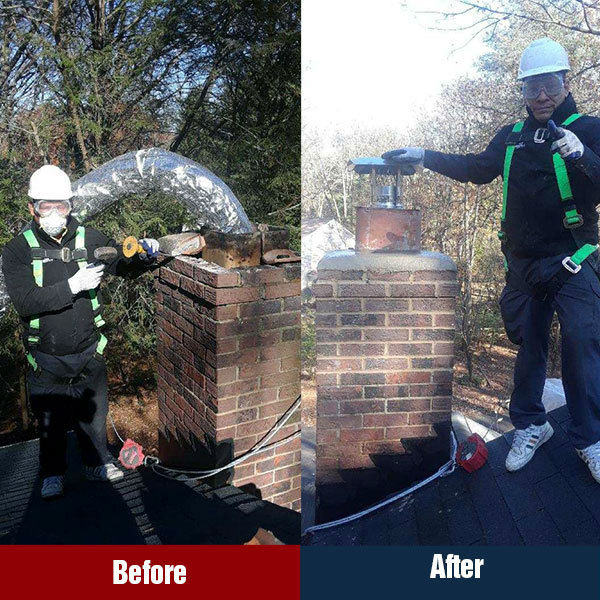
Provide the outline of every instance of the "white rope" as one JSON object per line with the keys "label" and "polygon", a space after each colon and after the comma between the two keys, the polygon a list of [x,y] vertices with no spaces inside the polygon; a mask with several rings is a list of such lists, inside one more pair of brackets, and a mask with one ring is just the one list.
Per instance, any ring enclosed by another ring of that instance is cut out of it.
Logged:
{"label": "white rope", "polygon": [[121,442],[122,443],[124,444],[125,442],[117,430],[111,414],[109,410],[109,417],[113,428],[116,435]]}
{"label": "white rope", "polygon": [[433,474],[431,476],[409,488],[390,497],[377,504],[352,515],[336,520],[312,526],[305,530],[304,534],[339,526],[358,519],[396,501],[405,496],[428,484],[439,477],[444,477],[451,474],[456,469],[456,461],[457,441],[453,431],[451,431],[451,440],[452,446],[450,459]]}
{"label": "white rope", "polygon": [[[284,439],[267,446],[266,445],[281,429],[300,405],[301,400],[299,396],[291,407],[287,409],[280,419],[261,441],[260,441],[252,448],[229,463],[220,467],[211,470],[201,471],[184,470],[165,467],[156,463],[151,466],[152,470],[157,474],[165,477],[182,481],[194,481],[207,478],[229,469],[257,454],[282,445],[299,436],[301,432],[297,431]],[[157,461],[156,457],[148,457]],[[185,476],[189,474],[195,475],[191,477]],[[157,469],[163,470],[161,474]],[[175,474],[175,476],[167,475],[169,474]]]}

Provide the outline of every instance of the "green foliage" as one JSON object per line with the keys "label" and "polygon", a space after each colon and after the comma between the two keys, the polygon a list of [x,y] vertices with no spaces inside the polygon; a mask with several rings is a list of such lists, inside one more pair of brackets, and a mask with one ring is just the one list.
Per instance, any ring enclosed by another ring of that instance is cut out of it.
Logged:
{"label": "green foliage", "polygon": [[[156,340],[153,278],[155,274],[151,271],[133,279],[107,277],[103,286],[103,297],[106,304],[104,315],[108,325],[106,334],[109,339],[109,350],[107,354],[107,361],[112,371],[117,373],[133,392],[137,385],[153,386],[154,376],[151,368],[156,352]],[[154,194],[146,198],[131,196],[113,205],[87,223],[119,242],[131,234],[139,239],[146,237],[156,238],[180,231],[182,225],[190,225],[193,220],[182,205],[161,194]]]}
{"label": "green foliage", "polygon": [[[299,2],[232,0],[118,0],[106,3],[76,1],[51,3],[41,12],[34,2],[17,2],[0,10],[0,71],[2,75],[0,102],[0,247],[13,237],[29,219],[26,207],[27,181],[32,171],[47,162],[58,164],[76,177],[125,152],[153,146],[168,148],[200,162],[228,183],[253,220],[289,227],[294,249],[300,248],[300,57]],[[111,376],[117,375],[131,390],[140,385],[153,386],[155,346],[153,275],[149,272],[133,280],[109,277],[102,283],[110,349],[107,353]],[[148,198],[127,197],[88,223],[120,242],[125,236],[158,237],[176,231],[191,220],[182,206],[157,193]],[[18,321],[13,311],[0,324],[0,367],[4,373],[18,373],[23,366],[23,353],[15,334]],[[1,393],[8,387],[0,381]]]}

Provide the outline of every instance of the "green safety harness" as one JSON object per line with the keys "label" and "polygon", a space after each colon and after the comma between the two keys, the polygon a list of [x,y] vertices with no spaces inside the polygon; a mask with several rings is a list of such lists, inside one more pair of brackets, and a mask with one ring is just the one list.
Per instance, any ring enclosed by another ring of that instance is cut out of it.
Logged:
{"label": "green safety harness", "polygon": [[[578,212],[574,201],[565,161],[558,153],[553,153],[553,166],[564,212],[563,224],[566,229],[570,230],[578,249],[572,256],[565,257],[562,262],[563,267],[542,289],[534,293],[534,297],[544,301],[559,290],[568,278],[582,269],[581,264],[598,249],[597,245],[586,243],[580,244],[577,240],[573,230],[583,225],[583,217]],[[505,154],[503,174],[503,199],[501,221],[501,230],[497,233],[503,248],[507,241],[504,229],[506,214],[510,168],[515,148],[519,138],[514,136],[506,141],[507,145]],[[574,113],[562,122],[561,126],[566,127],[580,117],[579,113]],[[521,132],[525,121],[520,121],[513,126],[512,133],[516,134]],[[508,280],[510,275],[507,262],[505,257],[504,262]],[[543,142],[545,137],[538,138],[537,131],[534,140]]]}
{"label": "green safety harness", "polygon": [[[41,249],[38,241],[31,228],[22,232],[32,252],[32,259],[33,275],[36,283],[39,287],[43,287],[43,257],[54,257],[55,252],[65,262],[76,261],[81,269],[87,268],[87,250],[85,246],[85,230],[84,226],[79,226],[76,231],[75,250],[71,252],[67,247],[59,250],[49,250]],[[27,339],[28,345],[26,356],[35,373],[39,375],[41,370],[30,350],[40,342],[40,315],[35,315],[29,321],[29,333]],[[94,316],[94,321],[97,328],[102,328],[106,324],[100,313],[100,304],[98,300],[96,290],[88,290]],[[107,343],[107,338],[101,333],[96,349],[96,354],[102,356]]]}

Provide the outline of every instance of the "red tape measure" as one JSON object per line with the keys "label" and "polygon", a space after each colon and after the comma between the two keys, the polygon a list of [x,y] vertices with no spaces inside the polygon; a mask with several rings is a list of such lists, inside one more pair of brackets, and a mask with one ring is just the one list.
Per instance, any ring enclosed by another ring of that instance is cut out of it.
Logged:
{"label": "red tape measure", "polygon": [[476,432],[458,446],[456,456],[456,462],[469,473],[481,468],[486,462],[488,455],[488,451],[484,441]]}
{"label": "red tape measure", "polygon": [[135,469],[143,464],[144,460],[143,449],[141,445],[130,439],[127,439],[124,444],[119,454],[119,460],[124,467],[128,469]]}

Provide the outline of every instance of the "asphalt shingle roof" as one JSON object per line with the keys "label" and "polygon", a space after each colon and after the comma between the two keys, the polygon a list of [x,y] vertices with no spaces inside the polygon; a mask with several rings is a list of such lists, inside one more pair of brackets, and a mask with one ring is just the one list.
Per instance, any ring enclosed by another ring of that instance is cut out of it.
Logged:
{"label": "asphalt shingle roof", "polygon": [[508,473],[503,465],[512,439],[513,431],[487,443],[489,455],[487,463],[479,470],[470,474],[460,468],[446,478],[439,478],[427,486],[359,520],[334,528],[315,532],[306,536],[302,543],[316,545],[534,545],[600,545],[600,485],[593,480],[586,466],[576,454],[566,434],[570,418],[567,406],[551,411],[549,418],[555,432],[552,438],[539,449],[531,462],[518,472]]}
{"label": "asphalt shingle roof", "polygon": [[146,468],[128,472],[123,480],[116,484],[86,481],[83,477],[74,437],[69,438],[69,470],[66,478],[65,497],[45,502],[39,497],[38,458],[39,445],[37,439],[0,448],[0,544],[242,544],[253,538],[259,528],[270,531],[284,543],[300,543],[300,514],[261,500],[233,486],[225,486],[215,489],[205,484],[178,482],[159,477]]}

